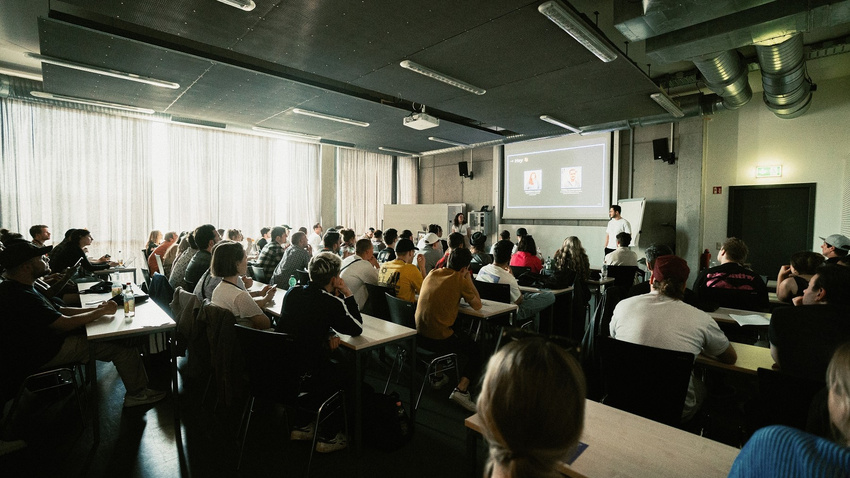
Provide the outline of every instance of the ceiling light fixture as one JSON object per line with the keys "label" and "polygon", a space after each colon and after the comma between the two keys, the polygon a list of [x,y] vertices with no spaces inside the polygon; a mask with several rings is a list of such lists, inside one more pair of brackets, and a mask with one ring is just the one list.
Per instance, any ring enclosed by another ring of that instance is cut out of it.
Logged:
{"label": "ceiling light fixture", "polygon": [[679,118],[684,117],[684,113],[676,102],[675,102],[665,94],[662,92],[650,94],[650,97],[659,105],[675,117]]}
{"label": "ceiling light fixture", "polygon": [[549,123],[571,131],[575,133],[582,133],[581,129],[577,127],[562,121],[558,119],[548,115],[540,115],[540,119]]}
{"label": "ceiling light fixture", "polygon": [[469,144],[455,141],[447,139],[436,137],[430,136],[432,137],[428,137],[429,140],[446,144],[457,146],[469,146]]}
{"label": "ceiling light fixture", "polygon": [[484,95],[487,90],[475,86],[458,79],[446,75],[414,62],[407,60],[399,62],[401,67],[442,82],[460,89],[479,95]]}
{"label": "ceiling light fixture", "polygon": [[361,127],[368,127],[370,123],[357,120],[326,114],[298,108],[295,108],[291,111],[296,114],[304,115],[318,118],[333,121]]}
{"label": "ceiling light fixture", "polygon": [[384,147],[380,146],[382,147],[377,148],[382,151],[393,152],[401,154],[407,156],[421,156],[421,153],[403,150]]}
{"label": "ceiling light fixture", "polygon": [[563,6],[554,0],[550,0],[542,4],[538,7],[538,11],[547,17],[554,23],[571,36],[588,50],[604,62],[610,62],[616,59],[618,55],[614,48],[610,46],[608,40],[593,28],[576,12],[569,8]]}
{"label": "ceiling light fixture", "polygon": [[61,101],[85,105],[102,107],[130,112],[146,114],[154,114],[156,110],[127,105],[100,101],[96,100],[66,96],[39,91],[30,91],[30,95],[38,98]]}
{"label": "ceiling light fixture", "polygon": [[63,67],[110,77],[141,83],[164,88],[177,89],[181,86],[176,83],[120,71],[103,68],[70,61],[51,57],[33,53],[26,53],[25,56],[41,61],[43,63],[51,64]]}
{"label": "ceiling light fixture", "polygon": [[221,3],[237,8],[244,11],[251,11],[257,6],[253,0],[216,0]]}
{"label": "ceiling light fixture", "polygon": [[280,136],[290,137],[315,141],[321,140],[321,136],[306,134],[304,133],[292,132],[260,127],[255,126],[251,128],[254,131]]}

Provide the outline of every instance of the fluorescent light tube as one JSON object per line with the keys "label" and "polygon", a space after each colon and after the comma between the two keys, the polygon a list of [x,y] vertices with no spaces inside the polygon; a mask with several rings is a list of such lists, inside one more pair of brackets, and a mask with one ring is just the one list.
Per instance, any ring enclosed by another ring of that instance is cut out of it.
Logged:
{"label": "fluorescent light tube", "polygon": [[33,53],[26,53],[25,56],[41,61],[43,63],[52,64],[63,67],[110,77],[141,83],[164,88],[177,89],[181,86],[176,83],[138,75],[130,73],[93,66],[75,62],[51,57]]}
{"label": "fluorescent light tube", "polygon": [[401,154],[407,156],[421,156],[421,153],[414,152],[403,150],[384,147],[380,146],[382,147],[377,148],[382,151],[393,152]]}
{"label": "fluorescent light tube", "polygon": [[475,86],[458,79],[448,76],[424,66],[408,60],[400,61],[400,66],[404,68],[455,87],[478,95],[484,95],[487,90]]}
{"label": "fluorescent light tube", "polygon": [[260,127],[255,126],[251,128],[254,131],[280,136],[290,137],[315,141],[321,140],[321,136],[306,134],[304,133],[292,132]]}
{"label": "fluorescent light tube", "polygon": [[430,136],[432,137],[428,137],[429,140],[446,144],[457,146],[469,146],[469,144],[455,141],[447,139],[436,137]]}
{"label": "fluorescent light tube", "polygon": [[563,6],[554,0],[550,0],[542,4],[538,7],[538,11],[547,17],[554,23],[571,36],[588,50],[604,62],[610,62],[616,59],[618,56],[617,52],[610,46],[608,41],[595,30],[588,25],[580,16],[569,8]]}
{"label": "fluorescent light tube", "polygon": [[221,3],[237,8],[244,11],[251,11],[257,6],[253,0],[216,0]]}
{"label": "fluorescent light tube", "polygon": [[684,113],[678,105],[670,98],[662,92],[658,92],[650,95],[653,100],[659,105],[675,117],[679,118],[684,117]]}
{"label": "fluorescent light tube", "polygon": [[357,120],[341,117],[331,115],[298,108],[295,108],[291,111],[296,114],[304,115],[318,118],[333,121],[361,127],[368,127],[370,123]]}
{"label": "fluorescent light tube", "polygon": [[59,95],[40,91],[31,91],[30,95],[38,98],[54,100],[85,105],[94,106],[144,114],[154,114],[155,110],[147,108],[144,108],[121,104],[100,101],[96,100]]}
{"label": "fluorescent light tube", "polygon": [[542,120],[565,129],[572,131],[576,133],[582,133],[581,129],[577,127],[562,121],[558,119],[548,115],[541,115],[539,118]]}

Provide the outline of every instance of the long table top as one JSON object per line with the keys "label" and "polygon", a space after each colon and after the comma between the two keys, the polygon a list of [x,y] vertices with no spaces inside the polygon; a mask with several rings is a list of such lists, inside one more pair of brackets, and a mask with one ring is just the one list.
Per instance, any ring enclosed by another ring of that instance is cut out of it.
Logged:
{"label": "long table top", "polygon": [[510,304],[489,300],[482,300],[482,308],[478,310],[475,310],[462,299],[459,305],[458,313],[472,317],[485,319],[496,316],[508,313],[515,312],[519,307],[515,304]]}
{"label": "long table top", "polygon": [[[567,476],[585,478],[653,477],[657,478],[690,476],[709,477],[726,477],[739,450],[724,444],[705,438],[592,401],[586,400],[585,424],[581,441],[589,445],[571,465],[561,464],[559,471]],[[483,428],[480,417],[476,414],[466,419],[465,424],[468,428],[481,432]]]}
{"label": "long table top", "polygon": [[[116,314],[103,316],[92,322],[86,324],[86,332],[88,340],[99,340],[150,334],[169,331],[176,328],[176,322],[152,300],[149,299],[143,303],[135,304],[135,316],[130,323],[125,323],[123,307],[119,305]],[[98,294],[85,294],[80,297],[85,305],[94,306],[91,302],[108,300],[112,297],[109,292]],[[78,284],[81,291],[86,290],[96,282]],[[133,285],[135,293],[141,293],[137,286]]]}
{"label": "long table top", "polygon": [[769,321],[771,318],[771,313],[767,312],[747,311],[749,310],[736,309],[721,307],[716,310],[708,313],[712,318],[719,323],[737,323],[729,314],[740,315],[757,315],[765,318]]}
{"label": "long table top", "polygon": [[708,367],[727,370],[750,375],[757,375],[757,368],[762,368],[771,369],[774,365],[774,361],[768,348],[734,342],[730,343],[736,352],[738,357],[735,364],[726,364],[704,355],[700,354],[697,358],[695,363]]}

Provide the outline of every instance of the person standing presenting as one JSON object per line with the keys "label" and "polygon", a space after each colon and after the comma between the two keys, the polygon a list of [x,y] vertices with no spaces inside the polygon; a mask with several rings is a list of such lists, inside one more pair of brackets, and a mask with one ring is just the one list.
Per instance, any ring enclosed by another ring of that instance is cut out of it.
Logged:
{"label": "person standing presenting", "polygon": [[617,248],[616,238],[619,233],[624,232],[632,234],[631,226],[628,220],[621,217],[621,207],[618,205],[611,205],[609,212],[610,221],[607,226],[606,232],[605,249],[605,254],[606,256],[612,252]]}

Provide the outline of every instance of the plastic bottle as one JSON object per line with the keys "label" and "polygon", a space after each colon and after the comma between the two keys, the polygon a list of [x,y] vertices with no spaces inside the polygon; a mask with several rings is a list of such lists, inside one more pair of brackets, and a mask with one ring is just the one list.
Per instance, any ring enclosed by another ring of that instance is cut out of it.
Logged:
{"label": "plastic bottle", "polygon": [[288,283],[290,288],[295,287],[297,284],[297,280],[293,274],[289,279]]}
{"label": "plastic bottle", "polygon": [[133,290],[131,285],[132,284],[128,282],[124,287],[123,293],[124,311],[125,322],[132,322],[133,318],[135,315],[135,302]]}

